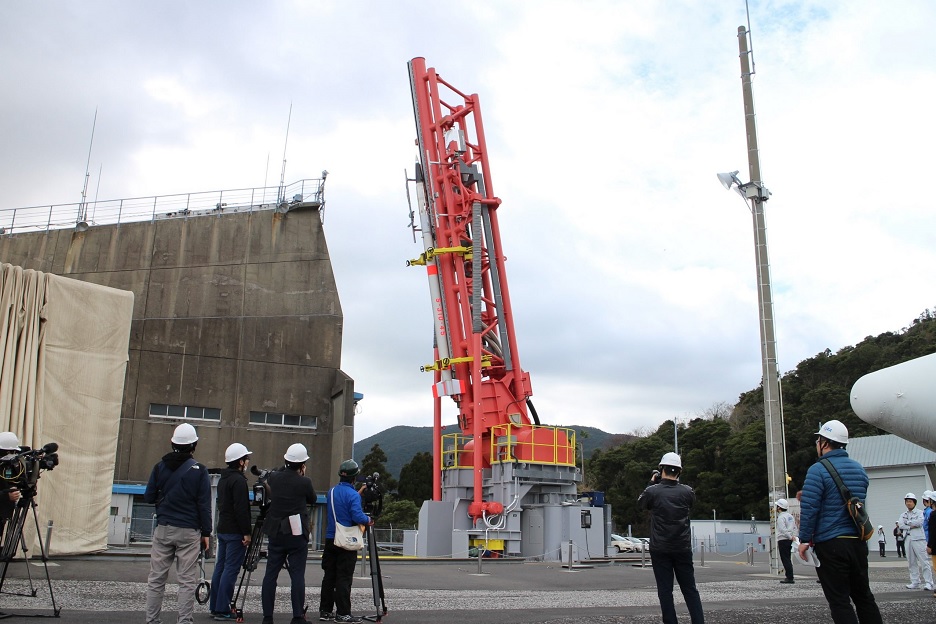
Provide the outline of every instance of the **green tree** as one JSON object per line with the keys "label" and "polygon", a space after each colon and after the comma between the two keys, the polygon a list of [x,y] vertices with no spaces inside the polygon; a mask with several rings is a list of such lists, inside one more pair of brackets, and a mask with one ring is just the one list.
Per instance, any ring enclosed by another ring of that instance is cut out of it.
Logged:
{"label": "green tree", "polygon": [[397,500],[408,500],[413,502],[417,508],[421,506],[422,502],[432,498],[433,472],[433,458],[429,452],[419,452],[406,464],[401,468],[399,483],[397,489]]}
{"label": "green tree", "polygon": [[387,470],[385,466],[388,457],[379,444],[374,444],[369,453],[364,457],[360,464],[360,477],[365,477],[378,474],[380,487],[386,493],[396,492],[397,482]]}
{"label": "green tree", "polygon": [[385,503],[382,514],[375,522],[375,527],[380,528],[407,529],[415,529],[418,522],[419,509],[411,500],[394,500],[389,502]]}

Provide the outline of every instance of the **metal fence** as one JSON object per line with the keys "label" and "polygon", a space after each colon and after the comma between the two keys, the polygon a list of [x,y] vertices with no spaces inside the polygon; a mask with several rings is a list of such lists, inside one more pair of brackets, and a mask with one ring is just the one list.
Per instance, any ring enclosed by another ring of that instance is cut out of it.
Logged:
{"label": "metal fence", "polygon": [[318,207],[324,206],[324,191],[325,171],[320,179],[303,179],[285,186],[263,187],[224,190],[66,204],[34,206],[21,208],[0,209],[0,234],[8,234],[74,227],[80,230],[96,225],[117,224],[161,219],[281,208],[285,210],[294,204],[318,202]]}

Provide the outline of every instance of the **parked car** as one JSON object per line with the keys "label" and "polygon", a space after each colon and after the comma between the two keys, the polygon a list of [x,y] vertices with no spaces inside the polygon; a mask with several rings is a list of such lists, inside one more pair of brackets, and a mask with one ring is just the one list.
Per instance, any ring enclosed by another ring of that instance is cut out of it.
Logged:
{"label": "parked car", "polygon": [[645,538],[643,537],[641,538],[636,538],[638,539],[642,542],[643,542],[645,551],[649,551],[650,549],[650,543],[649,538]]}
{"label": "parked car", "polygon": [[636,538],[618,535],[616,534],[611,534],[611,546],[615,548],[618,553],[628,553],[641,552],[644,548],[644,543]]}

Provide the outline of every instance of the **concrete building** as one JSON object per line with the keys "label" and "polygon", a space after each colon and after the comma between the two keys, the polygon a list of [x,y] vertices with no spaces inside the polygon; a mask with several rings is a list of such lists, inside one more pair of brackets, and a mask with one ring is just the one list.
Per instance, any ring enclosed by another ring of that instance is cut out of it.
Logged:
{"label": "concrete building", "polygon": [[311,452],[309,473],[318,492],[326,490],[340,461],[351,456],[356,395],[353,380],[340,369],[343,317],[322,225],[323,180],[304,180],[284,188],[250,189],[124,200],[88,205],[54,206],[0,211],[0,261],[134,292],[135,299],[115,470],[115,502],[112,510],[114,541],[129,533],[132,513],[124,503],[140,493],[153,465],[168,451],[172,429],[183,420],[196,425],[200,438],[196,458],[210,467],[222,466],[224,448],[234,440],[246,444],[257,467],[277,467],[288,444],[301,441]]}

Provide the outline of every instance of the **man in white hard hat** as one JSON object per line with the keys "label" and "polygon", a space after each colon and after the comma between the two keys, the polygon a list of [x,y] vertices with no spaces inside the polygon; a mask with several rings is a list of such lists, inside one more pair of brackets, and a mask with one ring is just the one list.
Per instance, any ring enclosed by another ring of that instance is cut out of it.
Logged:
{"label": "man in white hard hat", "polygon": [[212,576],[209,609],[213,619],[220,621],[236,621],[237,617],[231,603],[236,579],[251,540],[251,515],[248,483],[244,473],[249,463],[251,452],[242,443],[233,443],[226,448],[224,460],[227,466],[221,473],[217,488],[217,548],[214,571]]}
{"label": "man in white hard hat", "polygon": [[156,522],[151,551],[151,568],[148,579],[146,607],[146,620],[148,624],[160,624],[162,605],[168,572],[175,561],[178,586],[178,624],[193,624],[195,596],[198,582],[197,565],[200,550],[208,548],[212,529],[210,481],[206,467],[194,461],[193,455],[198,439],[195,428],[186,422],[175,427],[171,442],[172,452],[165,455],[152,471],[144,493],[144,501],[156,505]]}
{"label": "man in white hard hat", "polygon": [[272,472],[267,481],[270,503],[263,525],[263,531],[268,537],[268,556],[261,591],[261,601],[263,616],[262,624],[273,624],[273,614],[277,581],[281,569],[285,567],[290,575],[292,617],[290,624],[305,624],[305,574],[308,552],[309,530],[309,507],[315,503],[316,495],[311,481],[306,475],[306,462],[309,458],[306,447],[298,442],[290,446],[284,455],[285,465],[284,469]]}
{"label": "man in white hard hat", "polygon": [[785,573],[785,578],[779,582],[786,584],[790,584],[795,583],[792,562],[792,547],[793,541],[797,534],[796,522],[792,514],[788,512],[789,504],[786,499],[781,498],[776,501],[777,515],[776,521],[778,545],[778,551]]}
{"label": "man in white hard hat", "polygon": [[909,492],[904,497],[906,509],[898,519],[898,526],[907,534],[905,546],[907,551],[907,560],[909,569],[910,583],[905,586],[909,589],[918,589],[922,588],[928,591],[933,591],[933,576],[929,558],[926,552],[926,543],[925,534],[923,529],[924,517],[923,511],[917,507],[917,499],[915,493]]}
{"label": "man in white hard hat", "polygon": [[868,583],[868,544],[859,537],[858,528],[848,512],[840,490],[822,460],[827,459],[852,495],[862,500],[866,499],[869,480],[864,468],[847,454],[848,432],[844,424],[836,419],[822,424],[816,435],[815,447],[819,460],[808,469],[802,492],[799,535],[800,539],[799,556],[807,562],[806,551],[811,545],[820,563],[817,573],[835,623],[882,624],[882,617]]}
{"label": "man in white hard hat", "polygon": [[649,510],[651,514],[650,541],[650,555],[664,624],[678,624],[673,597],[673,577],[677,581],[686,603],[692,624],[704,624],[704,615],[700,596],[695,583],[692,550],[690,522],[690,510],[695,501],[693,488],[678,482],[682,467],[681,459],[678,454],[670,452],[663,455],[658,470],[653,471],[650,484],[638,498],[637,505],[639,509]]}
{"label": "man in white hard hat", "polygon": [[877,534],[879,549],[879,557],[886,557],[886,537],[883,525],[878,526]]}

